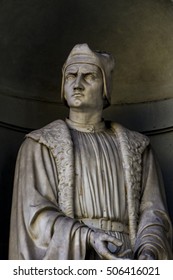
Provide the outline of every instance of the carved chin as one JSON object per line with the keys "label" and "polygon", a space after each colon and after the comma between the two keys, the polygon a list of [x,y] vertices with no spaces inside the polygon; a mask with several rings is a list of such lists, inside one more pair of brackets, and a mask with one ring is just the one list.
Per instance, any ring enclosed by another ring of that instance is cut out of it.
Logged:
{"label": "carved chin", "polygon": [[82,103],[80,99],[79,98],[75,98],[69,105],[69,107],[79,107]]}

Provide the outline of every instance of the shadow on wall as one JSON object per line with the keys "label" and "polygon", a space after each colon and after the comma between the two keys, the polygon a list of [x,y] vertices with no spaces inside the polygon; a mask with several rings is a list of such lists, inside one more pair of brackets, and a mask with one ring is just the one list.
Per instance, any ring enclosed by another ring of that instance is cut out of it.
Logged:
{"label": "shadow on wall", "polygon": [[8,250],[9,230],[10,218],[11,208],[11,204],[13,185],[13,181],[15,165],[17,153],[20,146],[23,140],[25,133],[3,127],[0,122],[0,156],[1,154],[0,161],[0,207],[1,219],[0,242],[0,259],[8,259]]}

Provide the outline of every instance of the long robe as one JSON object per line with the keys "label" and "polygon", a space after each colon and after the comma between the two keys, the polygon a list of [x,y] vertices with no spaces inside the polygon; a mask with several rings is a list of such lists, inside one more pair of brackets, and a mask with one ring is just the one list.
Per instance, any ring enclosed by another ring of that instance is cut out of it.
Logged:
{"label": "long robe", "polygon": [[[31,134],[24,142],[19,152],[16,166],[11,223],[9,259],[85,259],[88,254],[88,237],[90,232],[90,228],[79,221],[78,213],[79,207],[75,205],[73,216],[65,212],[63,203],[70,207],[68,200],[69,195],[65,180],[61,173],[66,171],[66,166],[58,169],[57,158],[61,156],[61,161],[64,160],[60,150],[56,155],[47,143],[42,132],[41,136],[44,140],[39,140]],[[156,164],[149,146],[145,144],[145,148],[142,154],[142,167],[140,183],[140,201],[136,201],[138,194],[135,198],[135,204],[139,205],[138,217],[135,217],[137,226],[135,243],[131,245],[135,255],[146,246],[152,248],[157,254],[159,259],[167,259],[171,258],[170,241],[171,227],[165,206],[164,194],[161,186]],[[75,183],[76,178],[73,178],[74,184],[72,192],[72,199],[78,198]],[[62,191],[60,186],[60,182],[64,186]],[[125,177],[123,182],[127,184]],[[63,145],[57,142],[56,145]],[[140,165],[136,167],[140,170]],[[115,204],[111,206],[115,209]],[[128,205],[128,196],[126,203]],[[58,125],[57,123],[52,126]],[[134,168],[130,171],[133,172]]]}

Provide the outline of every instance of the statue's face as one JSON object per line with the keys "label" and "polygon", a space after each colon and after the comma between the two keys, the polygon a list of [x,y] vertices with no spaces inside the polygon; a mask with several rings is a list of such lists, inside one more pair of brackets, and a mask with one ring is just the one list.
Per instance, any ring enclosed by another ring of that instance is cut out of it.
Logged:
{"label": "statue's face", "polygon": [[101,70],[96,66],[91,64],[73,64],[69,66],[68,66],[65,73],[64,92],[64,96],[70,108],[93,109],[97,110],[103,108],[103,82]]}

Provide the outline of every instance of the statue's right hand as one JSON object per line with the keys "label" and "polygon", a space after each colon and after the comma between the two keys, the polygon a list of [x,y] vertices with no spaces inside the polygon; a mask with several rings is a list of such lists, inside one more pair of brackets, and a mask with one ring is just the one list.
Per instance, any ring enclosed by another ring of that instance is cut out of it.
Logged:
{"label": "statue's right hand", "polygon": [[109,242],[113,244],[117,247],[117,253],[122,245],[122,241],[105,233],[101,231],[91,231],[90,236],[90,244],[94,249],[100,257],[101,259],[114,260],[121,259],[120,257],[116,256],[116,251],[115,253],[111,253],[107,247]]}

